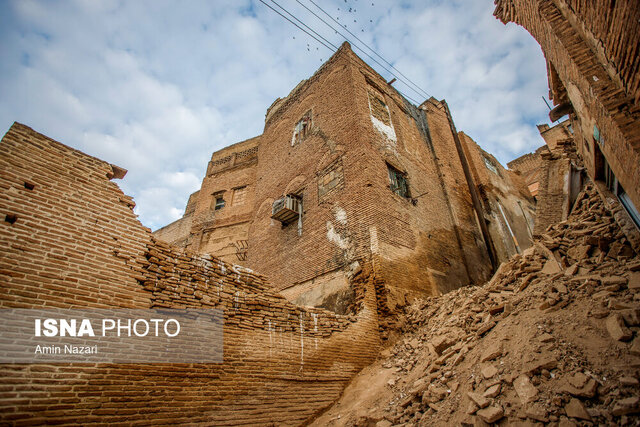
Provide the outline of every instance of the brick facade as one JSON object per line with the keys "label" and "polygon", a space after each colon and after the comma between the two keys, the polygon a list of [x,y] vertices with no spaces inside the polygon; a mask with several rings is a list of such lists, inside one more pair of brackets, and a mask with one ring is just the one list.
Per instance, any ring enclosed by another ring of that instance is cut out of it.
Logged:
{"label": "brick facade", "polygon": [[640,206],[640,86],[640,56],[638,52],[640,28],[640,10],[636,0],[596,0],[589,2],[574,0],[497,0],[494,15],[504,23],[513,22],[526,28],[541,46],[547,60],[550,91],[551,98],[563,113],[571,113],[577,149],[591,178],[597,180],[601,179],[603,163],[598,160],[599,152],[604,157],[622,187],[636,207]]}
{"label": "brick facade", "polygon": [[219,364],[36,364],[0,365],[0,424],[159,424],[198,423],[212,425],[299,425],[333,402],[353,375],[373,360],[378,351],[379,341],[374,281],[363,271],[353,277],[362,290],[355,298],[356,314],[346,317],[321,309],[297,307],[276,293],[263,276],[209,255],[197,255],[160,242],[135,218],[132,201],[109,179],[123,170],[62,145],[16,122],[0,143],[0,209],[4,218],[0,225],[0,240],[4,249],[0,255],[0,308],[58,307],[63,308],[101,308],[208,307],[224,309],[224,362]]}
{"label": "brick facade", "polygon": [[[292,301],[339,311],[351,306],[350,300],[358,292],[349,282],[356,271],[371,271],[378,284],[385,283],[378,291],[379,309],[384,311],[417,295],[433,295],[472,283],[480,283],[491,275],[491,262],[470,192],[476,185],[467,181],[448,115],[442,102],[432,99],[417,107],[411,104],[345,45],[311,77],[302,82],[285,98],[276,100],[267,112],[263,134],[253,139],[257,145],[257,161],[239,172],[222,168],[211,180],[210,169],[203,183],[194,215],[217,217],[211,224],[211,236],[222,233],[222,211],[231,218],[241,213],[232,207],[213,212],[211,206],[215,192],[246,181],[253,190],[251,210],[247,208],[248,227],[230,231],[235,236],[247,236],[247,260],[242,264],[266,275],[281,293]],[[286,195],[292,195],[302,203],[302,220],[284,224],[271,218],[273,202]],[[221,247],[194,245],[202,231],[193,225],[189,238],[193,250],[225,255]],[[237,148],[232,146],[213,154],[213,158],[226,161]],[[511,195],[518,195],[529,210],[531,201],[527,195],[508,189]],[[508,179],[503,185],[514,185]]]}

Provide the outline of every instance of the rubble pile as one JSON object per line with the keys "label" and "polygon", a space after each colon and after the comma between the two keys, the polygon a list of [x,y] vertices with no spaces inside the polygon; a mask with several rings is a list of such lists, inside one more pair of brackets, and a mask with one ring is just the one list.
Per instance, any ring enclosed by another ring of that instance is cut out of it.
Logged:
{"label": "rubble pile", "polygon": [[415,302],[407,308],[402,340],[383,352],[379,361],[359,374],[334,406],[315,421],[315,425],[355,425],[384,427],[395,425],[533,425],[541,423],[563,426],[603,424],[608,425],[640,425],[640,267],[640,259],[633,251],[595,190],[588,186],[579,197],[568,220],[550,227],[530,248],[501,266],[490,282],[481,287],[463,288],[445,295]]}

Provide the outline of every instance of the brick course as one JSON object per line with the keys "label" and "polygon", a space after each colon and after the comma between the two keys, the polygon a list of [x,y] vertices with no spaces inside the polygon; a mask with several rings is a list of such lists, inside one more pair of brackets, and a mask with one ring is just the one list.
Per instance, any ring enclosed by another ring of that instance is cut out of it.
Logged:
{"label": "brick course", "polygon": [[[208,255],[196,255],[157,240],[135,217],[132,200],[110,181],[114,168],[107,163],[78,152],[17,123],[7,132],[0,145],[0,207],[4,215],[16,215],[17,221],[0,223],[0,239],[5,249],[0,256],[0,307],[105,307],[151,308],[156,307],[215,307],[224,309],[224,364],[56,364],[0,365],[0,423],[33,424],[170,424],[185,423],[216,425],[299,425],[335,400],[351,377],[376,356],[379,342],[374,284],[360,273],[354,280],[361,282],[357,314],[345,317],[322,309],[298,308],[276,293],[263,276]],[[34,183],[32,191],[25,188],[24,182]]]}

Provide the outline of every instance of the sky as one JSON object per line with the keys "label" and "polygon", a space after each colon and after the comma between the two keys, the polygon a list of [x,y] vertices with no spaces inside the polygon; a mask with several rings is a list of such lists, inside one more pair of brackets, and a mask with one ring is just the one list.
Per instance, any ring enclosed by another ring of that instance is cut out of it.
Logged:
{"label": "sky", "polygon": [[[137,202],[135,211],[142,223],[154,230],[181,217],[190,193],[198,190],[213,151],[263,133],[265,111],[277,97],[284,97],[302,80],[311,76],[344,40],[342,33],[352,41],[352,49],[389,81],[394,77],[389,70],[400,77],[394,86],[419,104],[429,96],[447,100],[458,130],[463,130],[503,164],[544,144],[535,125],[548,122],[548,109],[541,98],[548,95],[545,63],[539,44],[522,28],[510,23],[506,26],[493,17],[493,0],[263,0],[293,21],[279,5],[325,39],[319,42],[281,17],[259,0],[195,0],[183,1],[145,0],[45,0],[4,0],[0,2],[0,136],[16,121],[67,145],[129,170],[124,180],[114,181]],[[401,75],[346,31],[350,31],[403,74]],[[357,46],[373,56],[379,64],[359,50]]]}

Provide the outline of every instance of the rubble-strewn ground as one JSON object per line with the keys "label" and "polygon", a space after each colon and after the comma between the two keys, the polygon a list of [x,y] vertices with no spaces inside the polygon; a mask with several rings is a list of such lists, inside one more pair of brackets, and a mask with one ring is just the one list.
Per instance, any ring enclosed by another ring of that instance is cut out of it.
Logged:
{"label": "rubble-strewn ground", "polygon": [[494,422],[504,425],[529,425],[546,422],[561,426],[582,425],[640,425],[640,336],[640,262],[595,191],[589,187],[579,198],[569,219],[552,227],[527,251],[503,264],[492,280],[484,286],[464,288],[440,297],[416,302],[406,310],[402,337],[393,348],[385,350],[378,361],[361,372],[352,382],[336,404],[314,422],[317,426],[466,425],[484,425]]}

